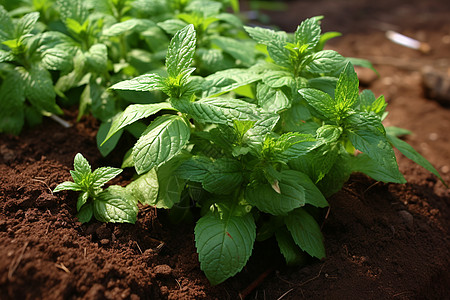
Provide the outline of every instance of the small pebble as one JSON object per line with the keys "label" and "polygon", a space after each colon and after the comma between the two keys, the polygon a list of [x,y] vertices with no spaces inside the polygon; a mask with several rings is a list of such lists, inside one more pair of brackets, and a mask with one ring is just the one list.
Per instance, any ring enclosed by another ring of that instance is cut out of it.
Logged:
{"label": "small pebble", "polygon": [[170,275],[172,272],[172,268],[169,266],[164,264],[162,265],[158,265],[154,267],[153,271],[155,274],[162,275]]}
{"label": "small pebble", "polygon": [[110,240],[108,239],[103,239],[99,242],[103,245],[106,245],[110,243]]}
{"label": "small pebble", "polygon": [[400,216],[404,221],[408,228],[413,228],[413,216],[408,211],[404,210],[398,212]]}

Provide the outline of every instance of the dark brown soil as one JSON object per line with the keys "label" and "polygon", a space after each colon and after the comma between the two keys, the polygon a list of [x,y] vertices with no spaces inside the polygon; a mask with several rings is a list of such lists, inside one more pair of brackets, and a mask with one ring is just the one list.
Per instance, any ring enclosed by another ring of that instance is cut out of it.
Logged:
{"label": "dark brown soil", "polygon": [[[307,266],[299,268],[285,268],[273,241],[256,245],[250,262],[240,274],[220,285],[211,287],[200,269],[193,239],[193,224],[172,225],[165,217],[165,212],[148,207],[141,209],[136,225],[118,225],[93,222],[83,226],[75,219],[76,193],[64,192],[54,195],[51,191],[58,183],[69,179],[74,155],[80,151],[96,167],[119,163],[116,157],[102,158],[96,149],[95,136],[97,125],[94,119],[86,118],[67,130],[50,120],[36,128],[24,131],[20,138],[0,134],[0,263],[0,299],[238,299],[255,280],[260,279],[246,299],[450,299],[450,247],[448,231],[450,227],[449,190],[433,176],[401,155],[397,155],[400,167],[408,181],[406,185],[387,184],[376,182],[362,175],[353,175],[343,190],[330,198],[330,211],[322,225],[328,257],[323,261],[312,260]],[[290,31],[304,18],[320,14],[325,15],[324,29],[344,32],[344,36],[333,41],[328,45],[344,55],[372,59],[380,74],[380,78],[371,78],[370,74],[360,74],[376,95],[384,94],[389,102],[389,115],[384,124],[407,128],[415,133],[405,139],[435,165],[446,181],[450,183],[450,110],[425,96],[420,70],[424,65],[449,64],[450,48],[450,6],[447,1],[370,1],[290,1],[289,13],[271,13],[273,22]],[[428,43],[432,50],[428,55],[392,43],[383,36],[386,29],[395,30]],[[126,173],[116,181],[124,184],[131,175]],[[66,118],[73,121],[76,115],[69,111]]]}

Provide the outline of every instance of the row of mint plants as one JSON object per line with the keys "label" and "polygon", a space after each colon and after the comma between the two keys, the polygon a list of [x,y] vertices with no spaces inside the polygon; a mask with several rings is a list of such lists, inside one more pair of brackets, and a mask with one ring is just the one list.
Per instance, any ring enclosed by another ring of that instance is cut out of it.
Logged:
{"label": "row of mint plants", "polygon": [[[124,157],[122,168],[134,167],[137,175],[128,186],[101,187],[121,172],[121,168],[103,167],[93,170],[81,153],[76,155],[72,174],[73,181],[61,183],[54,191],[71,190],[80,192],[77,205],[80,222],[89,222],[93,217],[104,222],[136,222],[139,203],[169,209],[175,221],[199,216],[194,233],[201,268],[212,284],[218,284],[240,271],[248,261],[255,242],[274,237],[288,265],[302,263],[306,255],[324,259],[325,250],[319,224],[322,208],[328,206],[327,197],[340,190],[353,172],[361,172],[378,181],[400,183],[406,182],[398,168],[393,147],[443,180],[433,166],[398,136],[409,132],[398,128],[385,128],[381,121],[387,116],[385,99],[367,90],[361,92],[353,64],[372,67],[367,61],[343,57],[334,50],[323,50],[326,41],[340,34],[321,32],[319,16],[301,22],[294,34],[264,28],[243,26],[236,14],[223,12],[229,3],[238,11],[237,1],[184,0],[88,1],[57,1],[62,23],[67,29],[78,24],[86,38],[80,38],[81,47],[70,48],[60,37],[74,37],[73,29],[58,33],[50,31],[32,34],[39,15],[32,12],[15,21],[3,10],[2,20],[9,20],[18,40],[3,42],[10,50],[0,52],[3,62],[0,66],[0,74],[10,74],[3,78],[0,103],[14,103],[2,95],[2,90],[14,91],[10,81],[18,77],[26,88],[21,90],[24,115],[29,107],[44,113],[58,113],[54,95],[48,107],[39,104],[49,92],[32,93],[47,83],[47,88],[63,98],[75,87],[81,89],[80,116],[89,110],[103,122],[98,138],[100,148],[105,155],[114,149],[124,130],[132,133],[138,140]],[[60,61],[46,56],[45,52],[61,54],[71,65],[64,70],[49,67],[46,62]],[[15,44],[26,53],[31,49],[39,56],[36,60],[21,62]],[[86,15],[90,9],[87,3],[108,4],[101,13]],[[143,3],[154,4],[155,15],[135,16],[145,12]],[[135,42],[146,45],[146,49],[132,49]],[[69,89],[61,89],[61,82],[73,82]],[[117,23],[109,22],[111,16],[105,13],[107,6]],[[149,45],[165,48],[152,53]],[[163,4],[166,14],[158,10],[158,4]],[[169,43],[160,43],[172,35]]]}

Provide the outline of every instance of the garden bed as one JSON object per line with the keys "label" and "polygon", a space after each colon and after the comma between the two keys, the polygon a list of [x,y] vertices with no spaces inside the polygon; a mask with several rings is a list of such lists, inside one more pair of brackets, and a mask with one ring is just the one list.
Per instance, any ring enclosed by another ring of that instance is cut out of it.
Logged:
{"label": "garden bed", "polygon": [[[431,174],[399,154],[398,159],[400,168],[408,182],[404,185],[380,183],[359,174],[354,174],[343,189],[329,199],[330,209],[322,225],[327,256],[323,261],[312,260],[304,268],[286,268],[274,240],[256,244],[253,256],[240,274],[217,286],[211,286],[200,269],[194,243],[193,224],[171,224],[163,211],[148,207],[141,208],[136,224],[103,224],[95,221],[82,225],[75,219],[77,195],[71,192],[52,194],[55,185],[69,179],[74,155],[79,151],[96,167],[107,165],[120,166],[121,155],[102,158],[96,147],[95,136],[99,123],[88,116],[76,123],[76,112],[66,111],[65,118],[74,125],[67,130],[48,118],[41,126],[25,130],[20,137],[0,135],[0,256],[0,293],[4,299],[233,299],[250,293],[248,299],[363,299],[443,299],[448,297],[450,282],[449,274],[450,262],[448,231],[450,227],[449,190]],[[385,125],[403,127],[414,133],[405,139],[438,169],[446,182],[450,182],[450,110],[428,98],[422,85],[421,67],[447,59],[450,52],[450,38],[449,5],[438,1],[397,1],[398,5],[385,1],[354,1],[358,5],[349,7],[342,1],[291,1],[291,14],[271,13],[274,22],[291,31],[296,29],[290,26],[312,15],[325,14],[324,30],[342,31],[345,35],[327,44],[344,55],[372,59],[381,76],[362,80],[376,95],[384,94],[389,104]],[[385,38],[384,32],[388,28],[427,42],[432,52],[426,54],[394,44]],[[126,171],[114,183],[127,184],[132,174]]]}

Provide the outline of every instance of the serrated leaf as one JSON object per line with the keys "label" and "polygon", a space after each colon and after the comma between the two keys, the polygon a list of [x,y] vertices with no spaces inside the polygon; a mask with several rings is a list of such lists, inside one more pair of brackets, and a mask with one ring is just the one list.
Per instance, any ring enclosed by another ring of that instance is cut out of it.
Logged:
{"label": "serrated leaf", "polygon": [[366,154],[376,162],[387,174],[394,179],[392,182],[401,183],[405,183],[406,181],[401,173],[399,172],[395,154],[385,135],[384,128],[379,119],[372,115],[368,114],[364,114],[354,114],[348,117],[346,121],[349,127],[346,131],[348,137],[355,148]]}
{"label": "serrated leaf", "polygon": [[279,88],[285,86],[290,87],[295,86],[295,80],[290,72],[284,71],[272,70],[268,70],[270,71],[265,72],[262,78],[262,81],[267,85],[273,88]]}
{"label": "serrated leaf", "polygon": [[188,107],[188,112],[196,121],[204,123],[221,124],[227,124],[232,126],[233,120],[250,121],[254,121],[258,120],[258,111],[256,106],[244,101],[236,99],[220,98],[207,98],[191,103]]}
{"label": "serrated leaf", "polygon": [[190,67],[192,63],[195,50],[196,42],[196,33],[192,24],[185,27],[181,30],[177,32],[170,42],[166,59],[166,64],[167,70],[169,77],[176,78],[184,71]]}
{"label": "serrated leaf", "polygon": [[346,63],[346,59],[335,51],[331,50],[324,50],[315,53],[310,57],[308,62],[305,66],[305,71],[315,74],[320,74],[331,75],[340,72]]}
{"label": "serrated leaf", "polygon": [[286,109],[290,106],[290,102],[286,95],[280,90],[274,89],[267,85],[263,84],[257,84],[257,95],[256,97],[258,101],[258,105],[264,109],[269,112],[273,112],[278,113],[278,112]]}
{"label": "serrated leaf", "polygon": [[129,200],[129,196],[125,188],[118,186],[110,186],[105,190],[97,195],[93,202],[94,214],[97,220],[104,222],[119,223],[135,223],[137,217],[138,209],[136,203]]}
{"label": "serrated leaf", "polygon": [[287,40],[287,35],[283,32],[277,32],[271,29],[264,28],[260,27],[254,27],[244,26],[245,31],[257,42],[261,44],[268,45],[274,40],[278,40],[285,41]]}
{"label": "serrated leaf", "polygon": [[200,218],[195,227],[195,240],[201,268],[212,285],[216,285],[235,275],[245,266],[252,252],[253,246],[256,236],[256,226],[251,214],[239,216],[234,216],[231,212],[222,217],[217,213],[211,212]]}
{"label": "serrated leaf", "polygon": [[16,26],[15,35],[16,38],[19,38],[25,35],[30,33],[33,30],[34,26],[39,18],[40,15],[39,12],[32,12],[23,16],[18,22]]}
{"label": "serrated leaf", "polygon": [[296,176],[291,172],[281,171],[281,179],[279,182],[280,193],[276,192],[269,183],[257,183],[248,186],[245,191],[245,198],[250,204],[255,206],[261,211],[275,215],[285,215],[289,212],[306,204],[306,193],[305,189],[297,180]]}
{"label": "serrated leaf", "polygon": [[[89,163],[84,157],[81,153],[77,153],[74,159],[74,170],[82,175],[86,175],[91,174],[91,167]],[[74,177],[75,183],[76,181]]]}
{"label": "serrated leaf", "polygon": [[284,257],[287,265],[298,265],[304,262],[306,258],[302,254],[301,249],[296,245],[294,240],[293,240],[292,236],[285,226],[278,229],[275,233],[275,235],[280,251]]}
{"label": "serrated leaf", "polygon": [[106,183],[120,174],[123,170],[118,168],[108,167],[100,167],[93,171],[92,176],[92,181],[93,181],[92,185],[94,189],[98,189],[100,188]]}
{"label": "serrated leaf", "polygon": [[62,49],[54,48],[50,48],[45,50],[42,54],[42,58],[41,62],[46,69],[51,70],[56,70],[67,71],[71,69],[73,65],[73,57],[66,51]]}
{"label": "serrated leaf", "polygon": [[151,27],[156,26],[156,25],[153,21],[146,19],[134,19],[134,18],[122,22],[113,24],[113,25],[108,28],[103,30],[103,35],[106,36],[117,36],[125,33],[130,31],[134,31],[141,32],[147,30]]}
{"label": "serrated leaf", "polygon": [[159,188],[158,179],[155,169],[153,169],[148,172],[140,176],[129,184],[128,184],[126,188],[128,192],[142,204],[152,205],[156,205],[157,201],[158,191]]}
{"label": "serrated leaf", "polygon": [[313,50],[318,43],[320,39],[321,28],[316,18],[311,18],[303,21],[298,27],[294,35],[294,42],[300,46],[307,45],[307,50]]}
{"label": "serrated leaf", "polygon": [[443,184],[448,187],[447,185],[439,173],[430,162],[421,155],[410,145],[406,142],[398,138],[393,135],[388,134],[387,137],[388,141],[395,147],[404,155],[430,172],[438,177]]}
{"label": "serrated leaf", "polygon": [[323,118],[331,120],[339,120],[339,115],[336,109],[336,102],[331,96],[326,93],[316,89],[304,88],[299,90],[300,95],[305,99],[307,103],[313,107],[321,116]]}
{"label": "serrated leaf", "polygon": [[272,41],[268,44],[267,49],[268,52],[270,57],[274,60],[276,64],[283,67],[290,68],[292,64],[290,60],[290,54],[289,50],[285,48],[286,42],[282,40],[277,39]]}
{"label": "serrated leaf", "polygon": [[374,68],[372,64],[369,60],[358,58],[347,57],[346,60],[356,66],[358,66],[371,69],[373,71],[378,75],[379,75],[378,71]]}
{"label": "serrated leaf", "polygon": [[209,97],[231,91],[243,86],[250,84],[256,81],[260,80],[261,76],[250,70],[244,69],[234,69],[233,68],[219,71],[205,78],[205,81],[202,83],[203,97]]}
{"label": "serrated leaf", "polygon": [[359,98],[359,81],[356,73],[351,63],[347,63],[344,69],[340,75],[337,83],[335,92],[336,108],[339,114],[342,115],[346,112],[352,108]]}
{"label": "serrated leaf", "polygon": [[113,121],[106,137],[102,143],[102,145],[108,140],[115,134],[122,129],[127,126],[137,121],[148,117],[162,110],[174,110],[170,103],[166,102],[151,104],[147,104],[139,105],[141,104],[130,105],[117,117]]}
{"label": "serrated leaf", "polygon": [[327,77],[323,77],[313,78],[308,80],[308,84],[307,86],[308,88],[312,88],[320,90],[326,93],[332,97],[333,99],[335,96],[335,92],[337,81],[338,79],[334,77]]}
{"label": "serrated leaf", "polygon": [[53,193],[65,190],[80,191],[84,189],[78,184],[74,182],[68,181],[62,183],[57,185],[53,191]]}
{"label": "serrated leaf", "polygon": [[372,91],[368,90],[363,90],[360,95],[359,97],[360,105],[360,109],[367,112],[371,112],[371,111],[379,115],[383,114],[387,105],[385,101],[384,96],[381,95],[380,97],[376,98]]}
{"label": "serrated leaf", "polygon": [[321,259],[326,257],[325,250],[323,242],[323,237],[319,226],[312,216],[307,213],[304,209],[299,208],[289,213],[285,219],[285,223],[295,242],[301,249],[305,251],[312,256],[316,257]]}
{"label": "serrated leaf", "polygon": [[25,94],[27,98],[32,104],[34,106],[39,109],[45,110],[45,111],[57,114],[62,113],[61,109],[56,105],[56,99],[55,101],[56,94],[53,87],[53,83],[51,75],[48,71],[39,65],[35,64],[30,68],[29,72],[23,70],[23,77],[27,84],[25,87]]}
{"label": "serrated leaf", "polygon": [[110,89],[121,90],[147,91],[150,91],[162,89],[164,86],[164,82],[162,77],[158,75],[154,74],[146,74],[134,78],[129,80],[122,81],[111,86]]}
{"label": "serrated leaf", "polygon": [[246,142],[252,146],[258,147],[262,144],[265,139],[266,135],[270,133],[277,124],[280,117],[278,114],[268,113],[260,113],[260,119],[255,122],[254,126],[247,131],[243,137],[243,141]]}
{"label": "serrated leaf", "polygon": [[190,129],[182,117],[175,115],[164,115],[154,120],[142,135],[133,148],[132,154],[136,170],[138,174],[142,174],[153,168],[161,165],[179,153],[188,142],[190,135]]}

